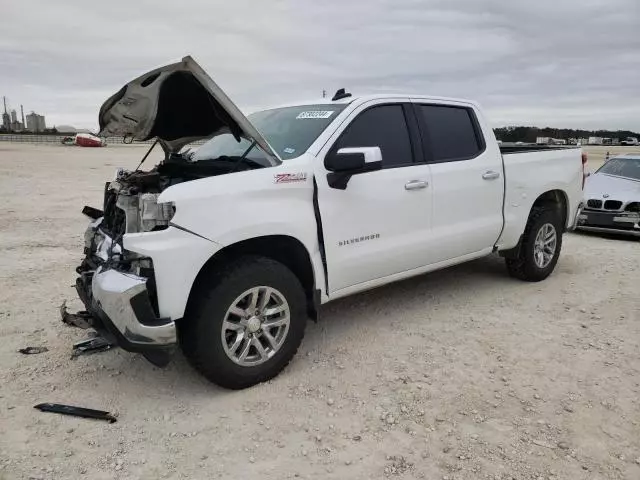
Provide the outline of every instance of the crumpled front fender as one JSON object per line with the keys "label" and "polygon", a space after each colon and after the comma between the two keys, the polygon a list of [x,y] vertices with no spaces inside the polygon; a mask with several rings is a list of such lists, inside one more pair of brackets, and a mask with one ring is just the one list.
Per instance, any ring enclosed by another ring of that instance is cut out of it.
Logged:
{"label": "crumpled front fender", "polygon": [[160,316],[174,320],[182,318],[184,314],[191,289],[198,274],[203,266],[222,246],[198,235],[170,225],[167,229],[153,232],[136,233],[126,234],[123,239],[123,245],[125,249],[152,259],[158,300],[158,307]]}

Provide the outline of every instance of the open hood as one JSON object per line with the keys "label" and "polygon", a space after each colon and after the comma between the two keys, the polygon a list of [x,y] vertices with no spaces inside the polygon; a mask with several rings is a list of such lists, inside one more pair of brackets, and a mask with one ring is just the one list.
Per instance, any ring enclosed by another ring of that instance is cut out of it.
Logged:
{"label": "open hood", "polygon": [[273,165],[279,164],[281,160],[265,139],[220,88],[190,56],[186,56],[179,62],[153,70],[129,82],[103,104],[99,113],[100,135],[129,137],[142,141],[157,137],[167,152],[177,152],[185,145],[195,140],[209,138],[224,132],[231,132],[238,140],[242,137],[255,142],[267,155]]}

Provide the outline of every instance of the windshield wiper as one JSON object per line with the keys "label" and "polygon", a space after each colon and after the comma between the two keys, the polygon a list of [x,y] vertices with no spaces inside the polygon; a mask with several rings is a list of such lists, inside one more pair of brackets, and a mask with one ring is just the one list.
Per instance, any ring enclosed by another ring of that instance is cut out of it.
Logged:
{"label": "windshield wiper", "polygon": [[257,167],[264,168],[264,164],[247,157],[247,155],[257,146],[257,142],[253,141],[244,151],[241,155],[222,155],[212,158],[204,158],[190,162],[196,164],[200,162],[225,162],[233,163],[230,173],[237,171],[241,164],[245,163],[246,164],[253,168]]}
{"label": "windshield wiper", "polygon": [[210,159],[205,159],[192,162],[193,164],[197,164],[202,162],[217,163],[215,162],[233,163],[232,168],[230,172],[236,171],[239,166],[244,163],[252,167],[257,167],[264,168],[264,165],[252,159],[246,157],[240,156],[234,156],[223,155]]}

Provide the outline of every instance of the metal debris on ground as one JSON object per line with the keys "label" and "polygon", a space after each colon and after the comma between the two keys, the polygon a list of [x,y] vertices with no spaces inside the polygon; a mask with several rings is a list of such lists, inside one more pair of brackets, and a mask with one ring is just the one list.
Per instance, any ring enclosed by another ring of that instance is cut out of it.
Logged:
{"label": "metal debris on ground", "polygon": [[64,300],[59,309],[63,323],[72,326],[84,329],[87,329],[91,327],[89,320],[91,316],[87,311],[81,311],[75,314],[70,313],[67,311],[66,300]]}
{"label": "metal debris on ground", "polygon": [[59,414],[102,420],[108,421],[109,423],[113,423],[117,421],[117,418],[109,412],[68,405],[49,403],[42,403],[34,406],[34,408],[44,412],[59,413]]}
{"label": "metal debris on ground", "polygon": [[37,354],[43,353],[48,351],[48,347],[28,347],[20,349],[19,348],[18,352],[26,355]]}
{"label": "metal debris on ground", "polygon": [[73,351],[70,359],[74,359],[81,355],[86,354],[98,353],[106,351],[114,347],[114,345],[104,338],[100,336],[96,335],[94,337],[77,342],[73,346]]}

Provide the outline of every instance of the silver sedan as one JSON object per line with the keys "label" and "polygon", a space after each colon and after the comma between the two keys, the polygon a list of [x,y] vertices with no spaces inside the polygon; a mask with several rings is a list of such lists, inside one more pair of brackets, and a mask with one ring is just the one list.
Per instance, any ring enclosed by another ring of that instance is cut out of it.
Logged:
{"label": "silver sedan", "polygon": [[612,157],[601,167],[587,178],[584,193],[584,207],[578,219],[578,228],[590,231],[626,234],[640,237],[640,155],[625,155]]}

